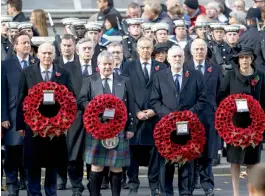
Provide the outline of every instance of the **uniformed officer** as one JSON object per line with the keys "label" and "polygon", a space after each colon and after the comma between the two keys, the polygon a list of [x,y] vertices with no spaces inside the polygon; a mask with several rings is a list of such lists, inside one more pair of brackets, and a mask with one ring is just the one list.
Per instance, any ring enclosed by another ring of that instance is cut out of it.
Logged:
{"label": "uniformed officer", "polygon": [[154,24],[155,23],[145,23],[141,24],[142,29],[142,33],[144,37],[154,40],[154,33],[152,28]]}
{"label": "uniformed officer", "polygon": [[159,43],[163,43],[167,45],[168,49],[172,47],[174,45],[179,45],[175,42],[170,41],[172,40],[168,40],[168,36],[169,26],[167,23],[156,23],[153,25],[153,29],[155,40],[156,40],[156,44]]}
{"label": "uniformed officer", "polygon": [[65,18],[61,20],[61,21],[64,26],[64,34],[72,34],[73,36],[72,26],[72,22],[76,21],[80,21],[80,19],[78,18]]}
{"label": "uniformed officer", "polygon": [[1,16],[1,59],[3,60],[7,59],[9,52],[10,54],[10,49],[12,44],[11,43],[8,39],[8,23],[12,21],[13,19],[13,17],[9,16]]}
{"label": "uniformed officer", "polygon": [[89,23],[85,24],[86,32],[85,37],[89,37],[92,39],[95,44],[94,54],[92,58],[92,63],[96,63],[97,65],[97,56],[104,50],[106,50],[106,46],[111,42],[102,37],[101,36],[102,31],[103,27],[103,23],[101,22],[87,22]]}
{"label": "uniformed officer", "polygon": [[13,39],[15,35],[19,33],[18,25],[21,23],[18,22],[9,22],[8,27],[8,38],[11,43],[13,42]]}
{"label": "uniformed officer", "polygon": [[187,21],[181,20],[176,20],[172,22],[174,22],[174,26],[175,36],[168,40],[178,45],[183,49],[184,49],[188,42],[192,40],[192,38],[188,35],[188,31],[189,23],[188,25]]}
{"label": "uniformed officer", "polygon": [[128,25],[128,30],[129,34],[127,38],[127,36],[123,36],[122,44],[123,46],[124,52],[124,56],[126,60],[134,60],[138,59],[138,54],[136,50],[137,41],[139,40],[142,35],[141,24],[143,24],[144,20],[141,18],[133,18],[131,19],[126,19],[126,21]]}
{"label": "uniformed officer", "polygon": [[86,30],[85,26],[86,22],[82,20],[78,20],[80,21],[72,21],[71,26],[72,24],[72,30],[76,39],[77,43],[80,39],[84,38],[86,31]]}

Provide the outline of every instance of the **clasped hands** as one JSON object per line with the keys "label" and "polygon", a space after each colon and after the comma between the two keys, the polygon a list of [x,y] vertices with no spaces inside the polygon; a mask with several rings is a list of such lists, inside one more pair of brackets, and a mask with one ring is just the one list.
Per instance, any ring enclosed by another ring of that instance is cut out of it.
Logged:
{"label": "clasped hands", "polygon": [[144,110],[137,113],[137,118],[140,120],[146,120],[150,118],[151,118],[156,115],[154,111],[151,109],[146,109],[148,110]]}

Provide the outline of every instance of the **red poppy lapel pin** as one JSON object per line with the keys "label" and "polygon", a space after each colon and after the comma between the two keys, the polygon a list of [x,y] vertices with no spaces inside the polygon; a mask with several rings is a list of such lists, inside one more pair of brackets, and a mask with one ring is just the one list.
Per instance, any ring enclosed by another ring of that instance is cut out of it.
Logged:
{"label": "red poppy lapel pin", "polygon": [[185,77],[189,77],[189,71],[186,71],[185,73]]}
{"label": "red poppy lapel pin", "polygon": [[56,77],[60,77],[61,75],[61,73],[57,72],[55,73]]}
{"label": "red poppy lapel pin", "polygon": [[259,76],[258,75],[252,80],[251,81],[251,86],[256,86],[256,84],[257,84],[259,80]]}
{"label": "red poppy lapel pin", "polygon": [[99,68],[97,66],[96,68],[96,72],[99,72]]}
{"label": "red poppy lapel pin", "polygon": [[207,70],[210,74],[212,72],[212,66],[208,68]]}
{"label": "red poppy lapel pin", "polygon": [[160,67],[158,64],[155,68],[155,71],[159,71]]}
{"label": "red poppy lapel pin", "polygon": [[35,64],[35,59],[33,58],[30,60],[31,64]]}

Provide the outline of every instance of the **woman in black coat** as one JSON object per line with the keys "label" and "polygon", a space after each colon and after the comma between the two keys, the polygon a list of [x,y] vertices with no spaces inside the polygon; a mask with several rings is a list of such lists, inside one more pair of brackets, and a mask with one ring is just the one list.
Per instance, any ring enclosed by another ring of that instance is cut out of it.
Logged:
{"label": "woman in black coat", "polygon": [[[265,73],[255,68],[253,64],[255,57],[252,49],[245,47],[236,56],[238,64],[238,68],[228,72],[228,73],[224,78],[220,87],[219,91],[217,95],[217,103],[219,103],[228,96],[232,94],[236,94],[243,93],[250,95],[259,102],[262,108],[265,109]],[[247,165],[249,170],[252,166],[260,162],[261,154],[261,143],[254,148],[250,146],[242,150],[241,147],[235,147],[228,144],[227,149],[227,160],[231,165],[231,170],[232,180],[233,186],[234,196],[239,196],[239,185],[240,165]],[[234,117],[234,124],[241,127],[246,126],[246,122],[248,122],[249,117],[243,113],[236,113]],[[259,77],[258,83],[254,86],[251,85],[251,81],[256,78]]]}

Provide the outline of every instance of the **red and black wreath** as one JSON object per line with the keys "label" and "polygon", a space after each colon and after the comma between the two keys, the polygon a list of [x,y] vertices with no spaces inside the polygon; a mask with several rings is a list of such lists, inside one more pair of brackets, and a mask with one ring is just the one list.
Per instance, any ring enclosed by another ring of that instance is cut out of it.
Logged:
{"label": "red and black wreath", "polygon": [[[127,111],[126,107],[122,100],[121,100],[114,96],[110,94],[103,94],[97,96],[91,101],[89,103],[86,108],[83,118],[84,124],[84,126],[87,132],[91,134],[95,139],[100,139],[102,140],[114,137],[124,129],[128,118]],[[105,109],[115,109],[115,113],[114,118],[106,122],[101,122],[100,117],[104,113]]]}
{"label": "red and black wreath", "polygon": [[[34,135],[39,135],[42,137],[51,137],[58,136],[64,133],[71,126],[75,119],[77,111],[77,107],[76,100],[72,92],[69,91],[64,85],[60,85],[54,82],[42,82],[37,84],[30,89],[29,88],[28,94],[25,98],[23,104],[24,117],[24,121],[27,123],[34,133]],[[44,116],[39,109],[42,107],[43,97],[43,90],[54,90],[54,98],[56,102],[59,106],[59,110],[55,116],[51,117]]]}
{"label": "red and black wreath", "polygon": [[[251,145],[254,147],[258,145],[263,139],[263,133],[265,129],[265,115],[263,110],[258,101],[253,98],[252,96],[244,94],[233,94],[224,99],[220,104],[216,112],[215,117],[215,127],[218,132],[227,144],[230,144],[235,146],[239,146],[243,148],[247,147]],[[233,120],[234,115],[237,111],[235,99],[246,99],[247,101],[249,112],[249,116],[251,120],[251,124],[246,128],[242,128],[234,125]]]}
{"label": "red and black wreath", "polygon": [[[186,111],[174,112],[164,117],[156,124],[154,132],[154,136],[155,144],[159,152],[165,159],[174,163],[183,164],[199,157],[203,151],[203,147],[206,142],[205,131],[203,124],[200,123],[198,116],[190,111]],[[190,134],[190,140],[184,145],[180,145],[173,142],[170,137],[172,132],[176,130],[176,123],[181,121],[188,121],[188,127]]]}

